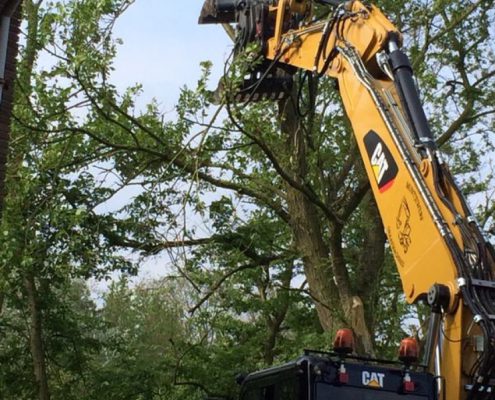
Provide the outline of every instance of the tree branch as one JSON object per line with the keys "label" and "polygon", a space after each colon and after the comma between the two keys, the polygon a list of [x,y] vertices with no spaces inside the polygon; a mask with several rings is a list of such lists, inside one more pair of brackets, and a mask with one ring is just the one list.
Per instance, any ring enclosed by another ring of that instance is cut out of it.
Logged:
{"label": "tree branch", "polygon": [[321,201],[310,186],[306,184],[302,184],[292,177],[290,175],[281,165],[276,156],[263,140],[257,135],[248,132],[242,127],[240,125],[233,115],[231,109],[227,103],[227,111],[232,122],[237,128],[241,132],[255,143],[263,152],[265,154],[275,170],[284,181],[292,187],[302,193],[313,203],[324,212],[328,219],[334,222],[340,222],[338,216]]}

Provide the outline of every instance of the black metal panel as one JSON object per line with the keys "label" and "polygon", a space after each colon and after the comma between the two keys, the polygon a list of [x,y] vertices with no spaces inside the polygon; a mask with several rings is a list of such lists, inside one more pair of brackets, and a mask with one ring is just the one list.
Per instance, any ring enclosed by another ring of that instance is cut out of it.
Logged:
{"label": "black metal panel", "polygon": [[[251,374],[244,380],[241,392],[241,400],[330,400],[334,399],[351,400],[437,400],[437,387],[435,378],[420,367],[417,371],[408,371],[411,380],[414,384],[414,391],[406,393],[404,387],[405,367],[399,363],[379,362],[371,359],[349,358],[343,361],[338,356],[331,354],[325,355],[321,353],[309,353],[305,356],[292,362]],[[342,362],[347,376],[347,382],[342,384],[339,378]]]}

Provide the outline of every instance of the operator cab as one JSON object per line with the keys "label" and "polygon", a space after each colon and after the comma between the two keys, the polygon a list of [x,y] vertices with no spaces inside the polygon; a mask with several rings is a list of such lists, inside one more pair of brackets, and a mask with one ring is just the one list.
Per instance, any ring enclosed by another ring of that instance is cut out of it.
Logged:
{"label": "operator cab", "polygon": [[329,353],[306,351],[304,355],[298,359],[289,363],[250,374],[242,381],[240,400],[437,400],[437,387],[435,377],[427,372],[419,371],[409,371],[400,363],[392,363],[384,367],[384,361],[349,356],[344,359],[338,353]]}

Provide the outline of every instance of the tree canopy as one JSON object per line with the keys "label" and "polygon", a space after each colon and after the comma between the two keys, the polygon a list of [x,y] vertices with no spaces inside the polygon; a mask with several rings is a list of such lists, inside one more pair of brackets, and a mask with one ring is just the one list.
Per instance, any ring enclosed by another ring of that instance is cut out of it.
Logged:
{"label": "tree canopy", "polygon": [[[0,358],[7,367],[0,371],[0,397],[7,399],[198,399],[209,396],[235,396],[235,375],[294,358],[305,348],[328,349],[334,330],[346,326],[354,328],[362,352],[393,358],[399,337],[422,334],[421,327],[410,328],[411,316],[423,323],[422,310],[405,305],[399,281],[363,167],[334,83],[329,79],[320,79],[316,99],[309,95],[308,86],[317,84],[309,73],[298,73],[293,95],[282,102],[213,105],[211,63],[205,60],[196,87],[182,89],[172,121],[163,115],[156,99],[142,108],[136,105],[142,90],[138,84],[120,92],[112,81],[113,62],[120,42],[113,34],[114,23],[132,4],[133,0],[24,0],[25,34],[19,62],[6,199],[1,227],[0,268]],[[490,0],[384,0],[377,2],[405,34],[405,49],[412,58],[422,97],[437,140],[477,212],[483,228],[490,231],[495,210],[493,172],[495,76],[494,28],[495,7]],[[161,279],[130,284],[144,263],[151,261],[168,264],[170,273]],[[100,301],[94,301],[87,280],[109,280],[120,272]],[[133,192],[120,207],[107,207],[117,195]],[[50,62],[43,65],[39,57],[49,54]],[[233,63],[230,72],[243,65]],[[228,75],[235,85],[236,73]]]}

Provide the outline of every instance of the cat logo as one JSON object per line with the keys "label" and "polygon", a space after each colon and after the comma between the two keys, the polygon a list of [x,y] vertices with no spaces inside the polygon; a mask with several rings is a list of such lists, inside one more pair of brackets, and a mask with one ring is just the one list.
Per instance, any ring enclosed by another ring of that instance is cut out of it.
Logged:
{"label": "cat logo", "polygon": [[362,384],[365,386],[380,389],[378,388],[383,388],[384,384],[384,382],[385,374],[381,373],[365,371],[363,371],[362,374]]}
{"label": "cat logo", "polygon": [[387,160],[383,151],[383,147],[382,143],[378,143],[373,153],[371,160],[372,166],[377,182],[380,182],[383,178],[385,173],[389,168]]}
{"label": "cat logo", "polygon": [[370,160],[371,165],[380,193],[384,193],[392,187],[398,174],[398,167],[390,151],[376,132],[370,130],[364,139],[365,146]]}

